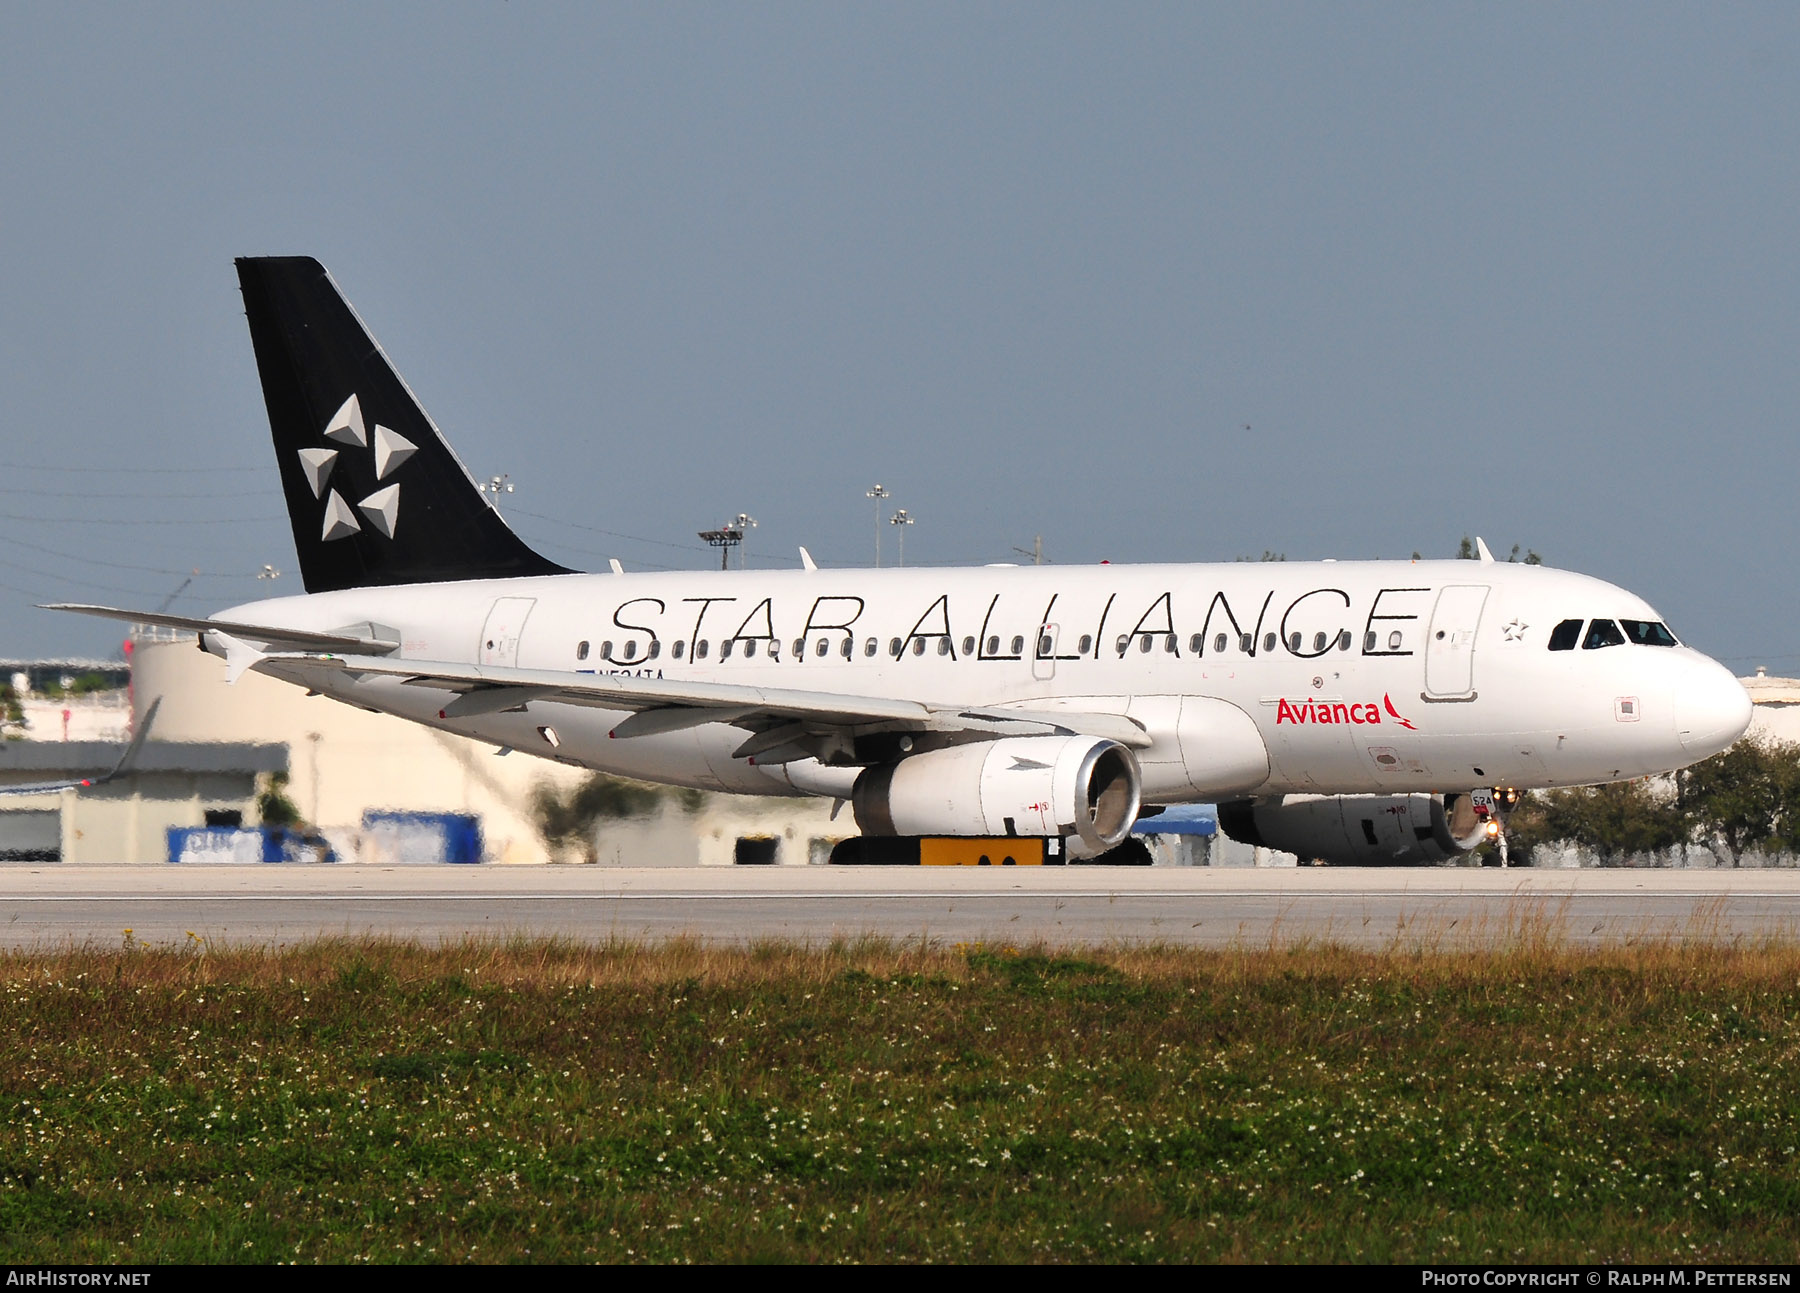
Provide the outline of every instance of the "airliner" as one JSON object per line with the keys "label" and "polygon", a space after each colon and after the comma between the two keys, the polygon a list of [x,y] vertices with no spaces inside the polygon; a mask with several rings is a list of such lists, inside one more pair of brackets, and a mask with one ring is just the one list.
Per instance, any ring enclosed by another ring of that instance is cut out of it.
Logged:
{"label": "airliner", "polygon": [[59,609],[193,631],[234,680],[251,669],[333,699],[564,763],[669,785],[761,795],[820,796],[850,804],[862,838],[1014,838],[1050,841],[1072,859],[1103,857],[1123,844],[1138,821],[1173,803],[1216,802],[1232,834],[1311,857],[1366,864],[1436,862],[1473,846],[1492,793],[1613,781],[1669,772],[1728,748],[1748,727],[1752,703],[1728,670],[1682,642],[1644,599],[1598,579],[1541,566],[1477,560],[845,569],[754,570],[661,573],[575,573],[533,551],[507,526],[316,259],[240,258],[237,268],[306,595],[247,603],[207,619],[67,603]]}

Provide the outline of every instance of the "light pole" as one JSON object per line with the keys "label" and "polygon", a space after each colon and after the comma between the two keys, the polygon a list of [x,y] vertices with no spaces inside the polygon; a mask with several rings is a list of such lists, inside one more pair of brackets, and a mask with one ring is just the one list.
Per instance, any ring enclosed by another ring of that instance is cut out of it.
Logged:
{"label": "light pole", "polygon": [[914,520],[904,508],[896,510],[890,519],[890,523],[898,528],[899,553],[898,562],[899,567],[904,567],[904,540],[905,528],[913,524]]}
{"label": "light pole", "polygon": [[882,505],[883,501],[892,495],[878,482],[870,490],[866,491],[866,496],[874,501],[875,533],[875,567],[881,568],[881,533],[880,529]]}
{"label": "light pole", "polygon": [[730,525],[738,531],[741,537],[739,549],[740,555],[740,569],[748,569],[748,546],[743,541],[743,537],[747,537],[747,531],[757,527],[757,520],[745,513],[740,513]]}
{"label": "light pole", "polygon": [[496,511],[498,511],[498,497],[502,494],[510,494],[514,492],[514,487],[509,478],[509,474],[503,474],[492,477],[488,482],[478,485],[478,490],[491,496]]}
{"label": "light pole", "polygon": [[721,551],[721,571],[728,570],[729,554],[732,547],[742,544],[743,531],[728,525],[719,529],[699,532],[697,536]]}

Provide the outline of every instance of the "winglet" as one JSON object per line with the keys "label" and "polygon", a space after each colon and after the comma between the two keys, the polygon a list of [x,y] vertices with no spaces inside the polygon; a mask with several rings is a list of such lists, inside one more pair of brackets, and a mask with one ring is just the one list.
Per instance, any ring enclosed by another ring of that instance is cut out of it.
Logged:
{"label": "winglet", "polygon": [[799,551],[802,563],[803,569],[807,571],[816,571],[818,568],[814,560],[808,550],[805,546],[800,546]]}
{"label": "winglet", "polygon": [[612,573],[616,575],[621,575],[625,573],[621,562],[616,558],[609,558],[609,562]]}
{"label": "winglet", "polygon": [[1495,559],[1482,538],[1478,536],[1475,541],[1479,560],[1484,563],[1494,563]]}

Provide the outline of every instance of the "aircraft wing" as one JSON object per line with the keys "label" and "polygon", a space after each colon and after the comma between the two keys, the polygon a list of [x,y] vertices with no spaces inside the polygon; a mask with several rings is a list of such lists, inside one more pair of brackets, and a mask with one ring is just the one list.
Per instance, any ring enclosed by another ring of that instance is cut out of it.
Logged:
{"label": "aircraft wing", "polygon": [[975,731],[997,735],[1078,734],[1111,739],[1138,749],[1151,743],[1143,727],[1124,715],[1036,711],[1025,708],[940,705],[889,697],[628,676],[395,659],[357,655],[287,653],[266,655],[256,663],[340,670],[361,677],[392,677],[408,684],[459,692],[442,713],[451,718],[503,711],[538,699],[631,712],[611,733],[618,739],[671,731],[717,722],[745,728],[753,734],[736,752],[739,757],[771,755],[791,743],[824,730]]}
{"label": "aircraft wing", "polygon": [[112,770],[99,777],[17,785],[0,785],[0,797],[39,795],[59,792],[65,789],[84,789],[106,784],[129,772],[133,767],[149,735],[162,700],[159,696],[150,706],[126,750]]}

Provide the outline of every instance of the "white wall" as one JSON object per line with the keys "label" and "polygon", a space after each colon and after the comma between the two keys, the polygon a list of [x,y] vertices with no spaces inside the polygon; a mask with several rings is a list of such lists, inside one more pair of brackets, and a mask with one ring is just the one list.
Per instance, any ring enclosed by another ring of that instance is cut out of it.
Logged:
{"label": "white wall", "polygon": [[567,789],[584,779],[584,771],[518,753],[497,757],[492,746],[342,704],[251,672],[228,685],[222,660],[199,651],[190,635],[178,640],[134,639],[133,709],[139,717],[158,696],[165,698],[151,734],[153,740],[281,742],[289,746],[290,796],[305,819],[326,830],[334,842],[353,842],[365,808],[471,813],[481,819],[487,861],[508,864],[542,863],[551,860],[529,816],[532,787],[545,782]]}

